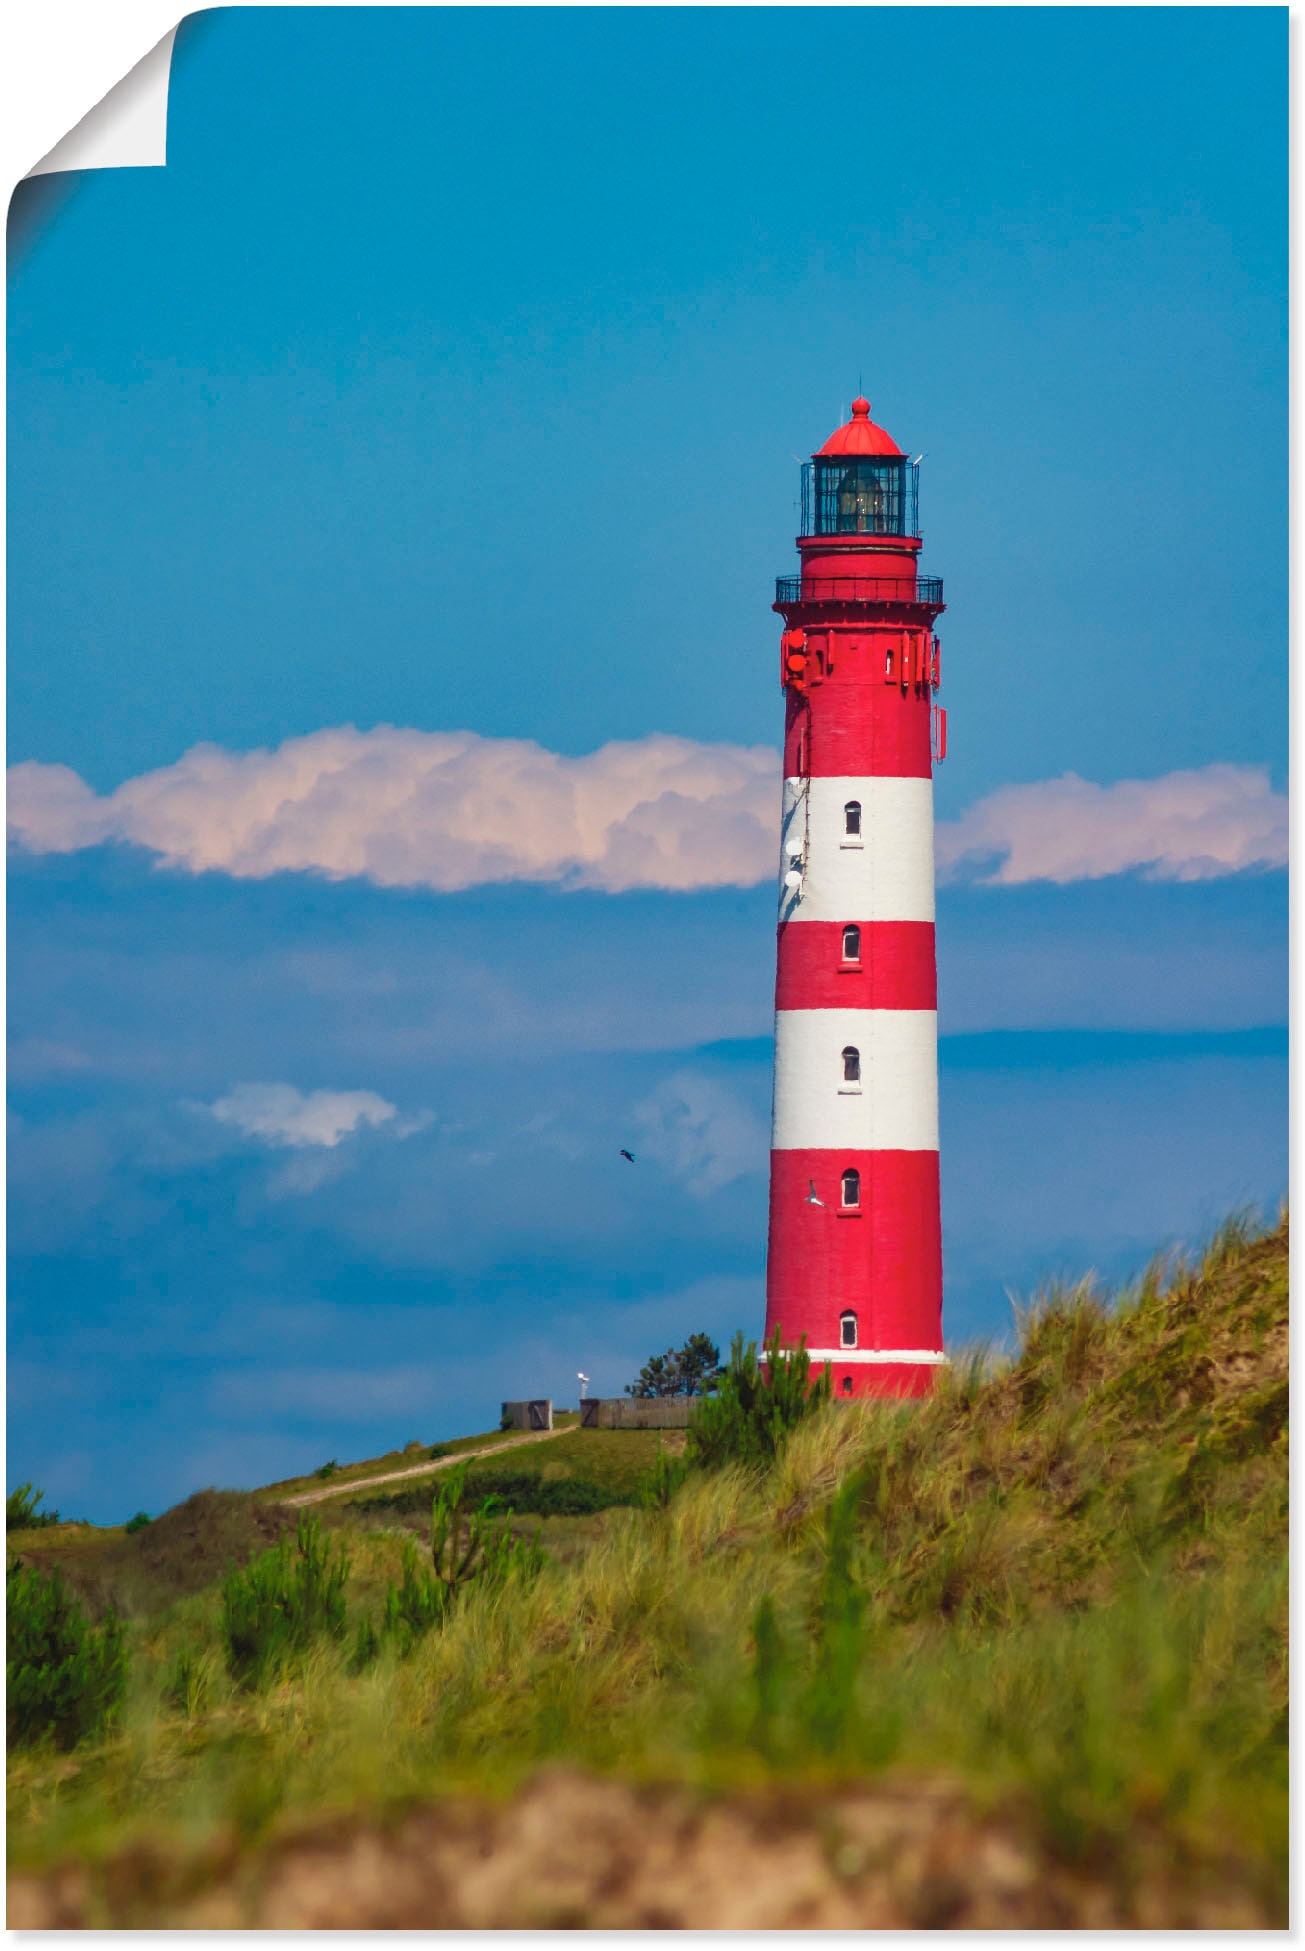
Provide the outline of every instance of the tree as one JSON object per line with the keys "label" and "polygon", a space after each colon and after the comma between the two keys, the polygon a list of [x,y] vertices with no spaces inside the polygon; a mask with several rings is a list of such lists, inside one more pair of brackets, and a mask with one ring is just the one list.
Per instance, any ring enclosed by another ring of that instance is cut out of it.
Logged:
{"label": "tree", "polygon": [[691,1336],[677,1354],[681,1379],[681,1393],[692,1396],[714,1392],[723,1373],[718,1346],[704,1332]]}
{"label": "tree", "polygon": [[685,1454],[691,1466],[715,1468],[728,1463],[768,1467],[779,1454],[793,1429],[832,1398],[829,1365],[813,1380],[811,1360],[802,1337],[795,1348],[784,1350],[776,1327],[761,1361],[754,1342],[745,1344],[741,1333],[734,1337],[729,1366],[690,1432]]}
{"label": "tree", "polygon": [[639,1398],[650,1398],[705,1395],[714,1392],[722,1371],[718,1347],[705,1333],[692,1335],[680,1349],[666,1349],[664,1354],[651,1357],[634,1382],[626,1386],[626,1393]]}

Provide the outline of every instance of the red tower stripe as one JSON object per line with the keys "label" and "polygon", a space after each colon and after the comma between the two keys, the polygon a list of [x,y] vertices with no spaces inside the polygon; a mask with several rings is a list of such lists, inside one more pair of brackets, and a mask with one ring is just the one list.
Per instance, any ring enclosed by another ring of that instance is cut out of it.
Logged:
{"label": "red tower stripe", "polygon": [[836,1398],[874,1398],[919,1399],[928,1395],[936,1384],[937,1367],[902,1363],[877,1364],[869,1367],[847,1364],[840,1367],[835,1356],[829,1363],[833,1393]]}
{"label": "red tower stripe", "polygon": [[[863,1349],[942,1350],[942,1269],[939,1215],[939,1160],[937,1152],[796,1150],[771,1153],[767,1330],[780,1326],[783,1345],[793,1345],[804,1334],[809,1348],[837,1348],[841,1313],[848,1308],[857,1314],[858,1346]],[[859,1173],[860,1207],[845,1214],[841,1204],[842,1175],[851,1167]],[[880,1391],[884,1378],[870,1391],[871,1366],[850,1365],[856,1395]],[[809,1203],[809,1187],[813,1182],[822,1206]]]}
{"label": "red tower stripe", "polygon": [[928,690],[903,692],[896,685],[827,683],[813,688],[805,698],[790,690],[787,704],[784,777],[888,776],[923,777],[931,776],[930,697]]}
{"label": "red tower stripe", "polygon": [[788,921],[778,927],[776,1010],[843,1008],[935,1010],[937,998],[934,924],[927,922],[859,922],[848,916],[860,929],[860,962],[848,962],[843,958],[844,923]]}

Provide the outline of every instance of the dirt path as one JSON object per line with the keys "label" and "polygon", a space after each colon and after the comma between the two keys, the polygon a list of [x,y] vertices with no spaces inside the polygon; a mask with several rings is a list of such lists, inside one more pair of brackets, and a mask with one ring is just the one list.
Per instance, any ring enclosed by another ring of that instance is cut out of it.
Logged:
{"label": "dirt path", "polygon": [[535,1443],[566,1432],[566,1428],[555,1428],[547,1431],[531,1432],[511,1440],[461,1452],[396,1471],[329,1484],[323,1488],[302,1492],[275,1500],[290,1507],[308,1505],[364,1488],[405,1480],[434,1473],[470,1459],[492,1454],[497,1455],[509,1450]]}

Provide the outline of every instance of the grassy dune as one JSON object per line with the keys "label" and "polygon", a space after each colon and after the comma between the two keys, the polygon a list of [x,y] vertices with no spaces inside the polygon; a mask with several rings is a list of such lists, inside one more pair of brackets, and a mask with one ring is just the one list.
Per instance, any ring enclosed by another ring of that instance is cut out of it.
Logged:
{"label": "grassy dune", "polygon": [[[855,1784],[899,1812],[927,1792],[1026,1850],[1036,1886],[1108,1892],[1097,1922],[1283,1922],[1286,1902],[1287,1229],[1260,1234],[1229,1224],[1195,1267],[1156,1268],[1136,1290],[1108,1299],[1088,1285],[1039,1297],[1011,1363],[958,1363],[929,1404],[899,1409],[832,1405],[798,1431],[770,1474],[694,1473],[664,1510],[612,1509],[572,1524],[542,1575],[462,1597],[443,1630],[355,1676],[342,1649],[318,1647],[278,1686],[255,1696],[234,1690],[220,1660],[216,1587],[203,1582],[134,1617],[134,1693],[118,1733],[73,1757],[23,1752],[10,1761],[11,1862],[34,1872],[77,1858],[84,1864],[80,1920],[165,1922],[185,1910],[181,1897],[159,1897],[158,1861],[184,1865],[185,1904],[240,1872],[255,1912],[262,1865],[323,1823],[364,1823],[392,1838],[440,1797],[510,1812],[541,1764],[620,1778],[629,1796],[693,1795],[735,1812],[797,1790],[809,1821]],[[347,1502],[332,1520],[353,1551],[351,1609],[374,1613],[404,1546],[402,1523],[351,1519]],[[537,1466],[583,1469],[586,1440],[630,1433],[576,1431],[535,1452]],[[1090,1913],[1018,1916],[1015,1908],[895,1921],[1088,1921]],[[442,1916],[479,1917],[445,1888]],[[154,1861],[146,1888],[123,1865]],[[877,1917],[869,1883],[854,1916]]]}

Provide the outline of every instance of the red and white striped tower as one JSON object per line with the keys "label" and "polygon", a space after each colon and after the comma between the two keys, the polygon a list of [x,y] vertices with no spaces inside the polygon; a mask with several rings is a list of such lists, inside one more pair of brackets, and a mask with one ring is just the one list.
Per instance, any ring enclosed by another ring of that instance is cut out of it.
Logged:
{"label": "red and white striped tower", "polygon": [[942,1354],[932,764],[945,750],[945,716],[932,701],[941,675],[935,620],[943,608],[941,581],[918,576],[918,471],[857,399],[850,418],[802,469],[801,575],[779,579],[775,608],[784,617],[780,670],[786,701],[766,1328],[791,1347],[803,1336],[816,1364],[830,1362],[836,1396],[927,1394]]}

